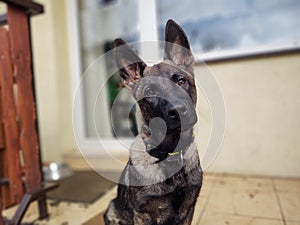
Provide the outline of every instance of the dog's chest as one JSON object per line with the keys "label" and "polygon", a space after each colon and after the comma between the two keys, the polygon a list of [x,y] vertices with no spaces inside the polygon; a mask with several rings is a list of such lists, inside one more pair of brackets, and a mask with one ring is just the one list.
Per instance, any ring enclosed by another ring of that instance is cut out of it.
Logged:
{"label": "dog's chest", "polygon": [[[183,205],[186,207],[190,205],[193,205],[193,201],[197,198],[202,182],[202,175],[201,170],[197,169],[191,171],[187,174],[184,167],[180,171],[171,177],[166,179],[164,182],[142,187],[133,187],[131,194],[136,195],[130,199],[140,199],[134,203],[137,204],[141,203],[140,207],[149,212],[159,213],[164,209],[172,209],[176,212]],[[193,177],[195,179],[190,179]]]}

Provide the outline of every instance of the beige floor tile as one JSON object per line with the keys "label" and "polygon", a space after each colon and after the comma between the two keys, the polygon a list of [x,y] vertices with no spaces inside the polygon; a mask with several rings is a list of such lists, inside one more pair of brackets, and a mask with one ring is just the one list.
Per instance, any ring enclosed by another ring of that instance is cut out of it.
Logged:
{"label": "beige floor tile", "polygon": [[198,225],[239,225],[248,224],[249,222],[249,218],[239,216],[231,215],[233,214],[219,213],[207,213],[205,212],[202,219],[200,220]]}
{"label": "beige floor tile", "polygon": [[228,176],[224,175],[226,176],[220,176],[216,178],[216,186],[219,187],[228,187],[237,190],[252,190],[269,191],[273,191],[273,187],[272,180],[268,178],[253,177],[245,176]]}
{"label": "beige floor tile", "polygon": [[283,223],[281,220],[267,219],[260,218],[254,217],[238,216],[238,215],[222,213],[205,213],[202,218],[198,225],[283,225]]}
{"label": "beige floor tile", "polygon": [[291,221],[287,221],[286,224],[287,225],[300,225],[300,222]]}
{"label": "beige floor tile", "polygon": [[274,192],[261,192],[254,190],[250,190],[252,191],[239,192],[235,194],[234,202],[236,209],[237,214],[254,216],[270,218],[279,219],[283,218],[282,217],[280,211],[280,209],[276,195]]}
{"label": "beige floor tile", "polygon": [[203,182],[200,194],[200,197],[208,197],[212,191],[212,189],[216,180],[216,177],[214,175],[208,174],[204,174],[203,178]]}
{"label": "beige floor tile", "polygon": [[192,225],[198,225],[198,222],[200,218],[204,211],[205,207],[205,206],[207,203],[207,199],[206,197],[202,197],[200,195],[197,201],[197,203],[195,207],[194,214],[193,218]]}
{"label": "beige floor tile", "polygon": [[274,179],[275,186],[277,191],[280,192],[291,192],[300,193],[300,179]]}
{"label": "beige floor tile", "polygon": [[284,215],[287,221],[288,220],[293,221],[293,220],[298,221],[300,221],[300,194],[298,193],[279,192],[278,193],[279,197]]}
{"label": "beige floor tile", "polygon": [[262,218],[252,218],[249,223],[249,224],[246,225],[284,225],[283,221],[279,220],[264,219]]}
{"label": "beige floor tile", "polygon": [[228,188],[223,188],[215,187],[213,191],[207,204],[206,211],[211,212],[215,212],[232,213],[232,214],[236,213],[236,211],[234,205],[234,191]]}
{"label": "beige floor tile", "polygon": [[211,195],[211,197],[208,202],[207,209],[210,212],[217,212],[230,213],[240,215],[255,216],[269,218],[277,219],[281,219],[280,209],[278,203],[275,192],[273,191],[266,191],[255,189],[235,189],[235,187],[224,187],[216,186]]}

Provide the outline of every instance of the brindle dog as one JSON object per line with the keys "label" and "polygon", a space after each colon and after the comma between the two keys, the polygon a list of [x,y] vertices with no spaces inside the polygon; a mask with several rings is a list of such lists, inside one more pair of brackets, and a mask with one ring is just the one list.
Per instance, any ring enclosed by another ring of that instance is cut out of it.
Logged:
{"label": "brindle dog", "polygon": [[[116,60],[123,83],[131,92],[136,99],[141,110],[143,122],[141,133],[136,139],[130,150],[130,158],[122,174],[118,188],[118,195],[110,204],[104,216],[105,225],[188,225],[192,222],[194,207],[202,185],[202,172],[197,149],[194,143],[193,127],[197,120],[195,109],[197,97],[193,69],[194,60],[187,37],[181,27],[170,19],[166,26],[164,54],[164,60],[160,63],[150,67],[145,64],[125,42],[120,39],[115,40],[115,52]],[[151,122],[156,119],[155,123]]]}

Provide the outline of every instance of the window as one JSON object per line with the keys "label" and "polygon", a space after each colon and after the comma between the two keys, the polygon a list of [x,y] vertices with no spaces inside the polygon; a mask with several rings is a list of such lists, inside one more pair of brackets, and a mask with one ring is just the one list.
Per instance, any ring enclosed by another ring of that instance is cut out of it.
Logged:
{"label": "window", "polygon": [[293,48],[300,46],[300,6],[300,1],[296,0],[285,0],[287,1],[275,0],[264,1],[256,0],[187,0],[183,2],[179,0],[157,0],[157,5],[159,32],[161,39],[163,34],[164,25],[168,18],[173,18],[178,21],[186,32],[190,40],[193,51],[197,54],[198,58],[212,59],[235,56],[239,56],[269,52]]}
{"label": "window", "polygon": [[[133,138],[138,123],[133,116],[136,110],[129,93],[122,92],[122,108],[112,112],[111,105],[119,94],[118,84],[120,80],[113,62],[109,54],[102,58],[98,64],[93,64],[100,56],[112,49],[112,42],[116,37],[121,37],[128,42],[164,39],[164,27],[168,19],[172,18],[181,25],[189,37],[192,49],[197,59],[215,59],[261,53],[298,48],[300,43],[300,0],[272,0],[268,1],[254,0],[187,0],[183,1],[175,0],[69,0],[69,19],[72,74],[74,78],[74,94],[75,98],[74,109],[74,127],[79,143],[84,143],[85,148],[94,149],[98,148],[97,138],[101,137],[107,147],[115,149],[122,148],[114,139],[116,133],[125,140]],[[85,79],[84,72],[89,75],[90,79]],[[123,109],[131,115],[121,113]]]}

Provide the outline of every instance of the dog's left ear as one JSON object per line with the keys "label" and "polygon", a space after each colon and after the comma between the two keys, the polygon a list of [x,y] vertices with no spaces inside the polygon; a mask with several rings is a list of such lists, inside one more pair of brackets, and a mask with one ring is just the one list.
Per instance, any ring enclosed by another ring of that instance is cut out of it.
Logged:
{"label": "dog's left ear", "polygon": [[190,45],[186,35],[182,28],[175,22],[172,20],[168,20],[167,25],[166,23],[165,38],[166,43],[165,46],[164,59],[172,60],[174,64],[178,66],[183,66],[185,67],[192,66],[194,62],[194,58],[192,54],[190,49]]}
{"label": "dog's left ear", "polygon": [[121,39],[116,39],[114,42],[116,63],[119,69],[120,75],[122,79],[122,82],[127,88],[132,89],[134,85],[138,82],[139,82],[143,75],[143,71],[146,66],[146,65],[140,57],[132,50],[128,44]]}

